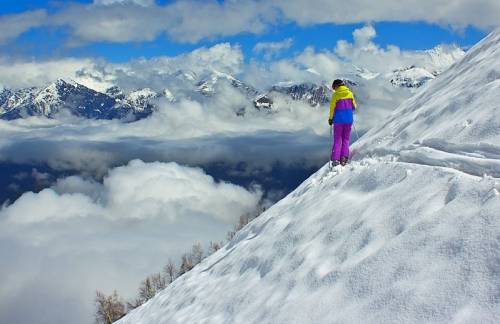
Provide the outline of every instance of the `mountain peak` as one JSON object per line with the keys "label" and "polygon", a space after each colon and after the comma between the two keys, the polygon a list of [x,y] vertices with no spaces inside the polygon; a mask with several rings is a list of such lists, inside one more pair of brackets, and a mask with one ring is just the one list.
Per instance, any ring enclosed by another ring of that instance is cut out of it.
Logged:
{"label": "mountain peak", "polygon": [[390,80],[391,84],[397,87],[417,88],[422,86],[430,80],[434,79],[435,75],[426,70],[426,69],[414,66],[410,66],[405,68],[395,70],[392,74]]}
{"label": "mountain peak", "polygon": [[116,86],[109,87],[109,88],[105,90],[105,94],[113,98],[118,99],[123,99],[125,98],[125,94],[124,94],[122,89],[115,85]]}
{"label": "mountain peak", "polygon": [[59,86],[63,86],[68,84],[68,82],[67,82],[63,79],[62,78],[58,78],[54,83]]}

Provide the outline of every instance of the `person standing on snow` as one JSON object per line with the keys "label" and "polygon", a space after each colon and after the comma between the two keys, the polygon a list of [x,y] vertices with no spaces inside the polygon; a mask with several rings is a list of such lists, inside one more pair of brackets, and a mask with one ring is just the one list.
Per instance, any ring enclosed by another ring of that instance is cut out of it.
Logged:
{"label": "person standing on snow", "polygon": [[331,128],[333,123],[333,144],[330,162],[333,167],[340,164],[344,166],[348,162],[349,152],[349,145],[351,129],[353,121],[353,112],[356,108],[356,102],[353,94],[349,88],[345,86],[344,82],[337,78],[332,84],[332,89],[335,91],[331,99],[329,117],[328,122]]}

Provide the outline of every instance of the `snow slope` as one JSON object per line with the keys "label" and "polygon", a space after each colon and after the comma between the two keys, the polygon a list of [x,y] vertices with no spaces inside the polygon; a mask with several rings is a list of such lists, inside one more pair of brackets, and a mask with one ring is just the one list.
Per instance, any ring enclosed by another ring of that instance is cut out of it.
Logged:
{"label": "snow slope", "polygon": [[464,58],[432,82],[423,87],[421,91],[398,107],[382,126],[371,130],[358,142],[358,150],[366,155],[371,154],[383,155],[392,154],[407,162],[412,162],[452,167],[464,172],[480,176],[484,174],[500,177],[500,106],[498,98],[500,91],[500,30],[497,30],[471,49]]}
{"label": "snow slope", "polygon": [[397,109],[385,125],[366,134],[355,147],[354,161],[346,169],[329,172],[325,166],[290,194],[245,227],[230,243],[183,276],[154,298],[118,322],[122,324],[163,323],[494,323],[500,322],[500,144],[499,106],[496,96],[499,92],[500,30],[497,30],[476,46],[458,63]]}

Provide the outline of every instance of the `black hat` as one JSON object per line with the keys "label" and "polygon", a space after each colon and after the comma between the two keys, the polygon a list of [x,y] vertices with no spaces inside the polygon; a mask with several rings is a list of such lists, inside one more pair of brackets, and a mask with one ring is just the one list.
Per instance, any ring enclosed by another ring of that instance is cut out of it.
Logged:
{"label": "black hat", "polygon": [[334,88],[339,86],[344,85],[344,84],[343,80],[339,79],[335,79],[337,80],[334,80],[332,84],[332,88]]}

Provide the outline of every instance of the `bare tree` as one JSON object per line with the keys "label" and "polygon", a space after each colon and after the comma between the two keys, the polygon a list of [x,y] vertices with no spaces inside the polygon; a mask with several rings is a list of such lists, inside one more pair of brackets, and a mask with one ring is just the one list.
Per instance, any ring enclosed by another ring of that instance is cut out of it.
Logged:
{"label": "bare tree", "polygon": [[241,217],[240,215],[239,221],[235,228],[235,231],[239,231],[240,230],[247,225],[250,221],[250,217],[247,215],[242,215]]}
{"label": "bare tree", "polygon": [[223,243],[221,242],[216,242],[210,241],[208,250],[208,254],[210,255],[214,253],[220,249],[222,247]]}
{"label": "bare tree", "polygon": [[[163,273],[157,273],[147,277],[140,285],[137,298],[127,302],[127,306],[128,310],[135,309],[154,297],[160,291],[164,289],[170,284],[179,276],[191,270],[193,267],[201,262],[205,256],[201,243],[197,242],[192,247],[191,252],[183,255],[181,259],[181,263],[178,269],[170,259],[163,269]],[[109,324],[124,316],[126,312],[125,304],[115,291],[111,296],[107,296],[97,290],[96,295],[96,323],[100,324],[103,323]],[[229,241],[233,239],[237,232],[247,225],[251,219],[250,215],[242,215],[237,223],[232,230],[227,233],[227,240]],[[210,255],[222,248],[224,242],[210,242],[209,248],[207,252]]]}
{"label": "bare tree", "polygon": [[150,276],[151,282],[155,291],[155,294],[162,290],[164,290],[167,286],[167,281],[165,277],[165,276],[162,275],[162,273],[157,273]]}
{"label": "bare tree", "polygon": [[129,311],[134,309],[142,305],[145,301],[140,298],[135,298],[134,300],[128,301],[127,302],[127,310]]}
{"label": "bare tree", "polygon": [[249,216],[247,215],[243,215],[241,216],[240,217],[238,223],[235,225],[232,231],[228,231],[227,236],[226,234],[227,241],[231,241],[239,230],[240,230],[247,225],[250,221],[251,220]]}
{"label": "bare tree", "polygon": [[192,246],[191,255],[192,257],[193,267],[198,264],[203,260],[204,254],[203,248],[201,244],[201,243],[198,242]]}
{"label": "bare tree", "polygon": [[154,297],[156,293],[154,286],[150,277],[148,277],[143,281],[142,281],[140,286],[139,289],[139,293],[138,295],[140,299],[144,302]]}
{"label": "bare tree", "polygon": [[175,264],[169,259],[167,263],[164,267],[164,270],[163,268],[166,278],[167,284],[170,284],[176,279],[177,275],[177,270]]}
{"label": "bare tree", "polygon": [[127,307],[130,309],[135,309],[154,297],[158,292],[166,287],[166,281],[164,277],[159,273],[147,277],[146,279],[142,281],[139,287],[138,292],[138,296],[134,300],[127,302]]}
{"label": "bare tree", "polygon": [[[96,312],[95,316],[97,324],[110,324],[126,314],[126,308],[129,310],[137,308],[152,298],[160,291],[164,289],[170,284],[179,276],[191,270],[193,267],[201,262],[205,256],[201,243],[197,242],[192,247],[191,252],[183,255],[181,259],[181,263],[178,269],[170,259],[163,269],[163,273],[157,273],[147,277],[140,285],[138,292],[138,296],[134,299],[127,302],[126,306],[115,290],[111,296],[107,296],[99,291],[96,292]],[[247,215],[241,215],[238,222],[227,234],[227,240],[231,241],[239,230],[240,230],[250,222],[251,217]],[[223,242],[212,242],[211,240],[207,253],[210,255],[221,249],[224,244]]]}
{"label": "bare tree", "polygon": [[153,286],[149,277],[146,278],[146,279],[142,281],[140,286],[139,289],[139,298],[144,301],[146,301],[154,297],[154,291]]}
{"label": "bare tree", "polygon": [[95,319],[97,324],[111,324],[122,317],[126,314],[124,302],[122,300],[118,295],[115,290],[111,296],[107,296],[103,293],[97,290],[95,300],[96,308]]}
{"label": "bare tree", "polygon": [[179,272],[179,276],[189,271],[194,267],[193,265],[192,256],[189,254],[184,254],[182,257]]}
{"label": "bare tree", "polygon": [[226,237],[226,239],[228,242],[232,240],[236,234],[236,231],[234,230],[230,230],[232,231],[228,231]]}

